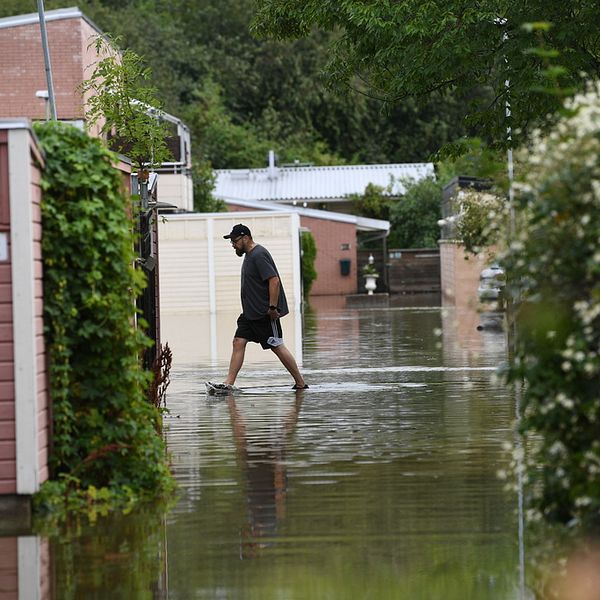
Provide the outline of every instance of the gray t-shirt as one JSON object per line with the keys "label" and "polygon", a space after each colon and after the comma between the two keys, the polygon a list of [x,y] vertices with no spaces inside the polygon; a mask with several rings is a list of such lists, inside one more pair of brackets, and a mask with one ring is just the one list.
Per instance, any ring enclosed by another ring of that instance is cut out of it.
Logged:
{"label": "gray t-shirt", "polygon": [[[241,299],[243,314],[247,319],[252,320],[263,318],[267,315],[270,304],[269,300],[268,279],[279,275],[273,259],[267,249],[260,245],[256,245],[251,252],[246,254],[241,268]],[[281,279],[280,284],[279,299],[277,303],[281,317],[289,313],[287,302]]]}

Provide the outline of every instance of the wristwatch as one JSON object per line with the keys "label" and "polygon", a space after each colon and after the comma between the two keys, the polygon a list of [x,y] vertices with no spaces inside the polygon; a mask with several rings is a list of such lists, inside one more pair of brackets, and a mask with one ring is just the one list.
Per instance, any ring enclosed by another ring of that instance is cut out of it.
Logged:
{"label": "wristwatch", "polygon": [[271,305],[269,306],[269,310],[277,310],[277,311],[279,310],[277,306]]}

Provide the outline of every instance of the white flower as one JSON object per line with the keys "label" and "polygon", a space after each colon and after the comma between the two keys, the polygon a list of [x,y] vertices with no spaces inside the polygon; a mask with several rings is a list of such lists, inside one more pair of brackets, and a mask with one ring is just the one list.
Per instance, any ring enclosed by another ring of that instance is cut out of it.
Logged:
{"label": "white flower", "polygon": [[569,410],[573,408],[574,406],[574,401],[566,396],[564,393],[559,393],[556,398],[557,402],[565,408],[569,409]]}
{"label": "white flower", "polygon": [[517,240],[518,241],[513,241],[510,245],[510,249],[515,252],[523,251],[524,245],[522,242]]}

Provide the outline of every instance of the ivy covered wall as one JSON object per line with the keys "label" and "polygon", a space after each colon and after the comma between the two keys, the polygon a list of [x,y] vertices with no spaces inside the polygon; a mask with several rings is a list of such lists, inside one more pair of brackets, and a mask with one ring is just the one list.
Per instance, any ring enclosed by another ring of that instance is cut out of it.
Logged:
{"label": "ivy covered wall", "polygon": [[51,456],[53,479],[42,493],[50,496],[58,490],[72,492],[71,496],[95,500],[100,489],[103,499],[132,499],[155,493],[171,485],[164,444],[159,432],[161,414],[145,397],[151,375],[141,367],[140,356],[150,342],[135,324],[135,299],[144,287],[144,275],[134,267],[134,230],[128,209],[129,197],[124,191],[120,174],[113,166],[116,157],[105,149],[101,142],[70,126],[55,122],[37,125],[35,129],[46,155],[46,169],[42,179],[43,199],[44,321],[49,354],[50,387],[53,404],[53,448]]}

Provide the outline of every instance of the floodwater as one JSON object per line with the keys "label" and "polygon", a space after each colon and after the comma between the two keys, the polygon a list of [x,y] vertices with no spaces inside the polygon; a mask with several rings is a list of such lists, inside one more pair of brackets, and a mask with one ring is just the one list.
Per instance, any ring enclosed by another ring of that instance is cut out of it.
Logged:
{"label": "floodwater", "polygon": [[205,366],[176,359],[169,390],[166,434],[181,495],[169,511],[146,510],[124,517],[101,520],[95,528],[84,527],[51,541],[53,598],[254,599],[433,599],[448,600],[521,599],[517,498],[495,475],[509,463],[502,443],[513,439],[514,401],[510,392],[491,375],[507,359],[503,333],[477,330],[476,313],[428,306],[357,310],[321,303],[304,315],[303,373],[311,387],[305,392],[291,392],[291,380],[277,360],[253,360],[244,366],[237,383],[245,392],[227,397],[206,397],[203,381],[223,378],[226,362]]}

